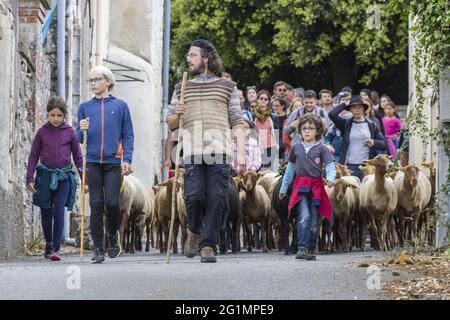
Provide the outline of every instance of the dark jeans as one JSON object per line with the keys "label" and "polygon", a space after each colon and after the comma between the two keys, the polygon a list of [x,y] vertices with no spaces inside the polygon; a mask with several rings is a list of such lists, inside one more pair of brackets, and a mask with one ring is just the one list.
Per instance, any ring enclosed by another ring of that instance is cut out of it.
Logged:
{"label": "dark jeans", "polygon": [[63,181],[59,181],[57,190],[51,192],[51,199],[52,207],[48,209],[41,209],[41,217],[44,236],[46,244],[52,244],[52,249],[57,252],[60,248],[64,226],[64,217],[65,207],[70,189],[70,180],[68,179]]}
{"label": "dark jeans", "polygon": [[318,232],[318,218],[317,207],[311,205],[311,197],[310,193],[301,193],[301,200],[298,204],[297,211],[297,229],[298,249],[301,250],[310,249],[308,250],[314,251],[317,242]]}
{"label": "dark jeans", "polygon": [[347,164],[348,170],[349,168],[352,172],[353,170],[352,176],[355,176],[359,178],[361,182],[363,180],[364,176],[363,172],[359,169],[360,164]]}
{"label": "dark jeans", "polygon": [[204,162],[200,164],[184,164],[185,171],[184,178],[184,198],[186,205],[188,228],[192,233],[201,234],[200,248],[207,246],[211,246],[216,250],[221,225],[222,217],[224,213],[228,191],[228,183],[230,171],[230,164],[205,164]]}
{"label": "dark jeans", "polygon": [[120,221],[119,202],[121,179],[121,166],[118,164],[107,164],[87,163],[87,181],[89,188],[91,215],[90,223],[91,233],[95,248],[104,248],[104,232],[103,217],[106,206],[106,214],[108,221],[108,232],[109,236],[115,236],[118,230]]}

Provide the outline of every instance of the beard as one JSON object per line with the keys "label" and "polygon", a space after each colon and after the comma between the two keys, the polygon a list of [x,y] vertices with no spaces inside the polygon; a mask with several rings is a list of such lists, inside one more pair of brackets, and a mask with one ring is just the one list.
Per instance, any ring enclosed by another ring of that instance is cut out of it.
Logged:
{"label": "beard", "polygon": [[205,63],[202,61],[200,65],[192,70],[189,71],[189,75],[192,76],[197,76],[201,74],[205,71],[205,67],[206,67]]}

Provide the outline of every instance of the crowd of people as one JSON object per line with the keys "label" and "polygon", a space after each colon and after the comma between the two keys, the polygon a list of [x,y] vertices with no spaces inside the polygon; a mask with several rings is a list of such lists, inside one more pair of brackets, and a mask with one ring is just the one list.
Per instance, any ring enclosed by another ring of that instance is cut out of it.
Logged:
{"label": "crowd of people", "polygon": [[[356,176],[361,177],[361,173],[358,167],[370,158],[380,153],[389,154],[396,161],[401,135],[403,131],[403,125],[394,103],[389,96],[384,94],[380,97],[377,91],[368,89],[363,89],[356,95],[349,86],[343,88],[334,97],[332,91],[327,89],[320,90],[318,96],[314,90],[296,90],[289,84],[283,81],[277,81],[273,87],[272,94],[264,89],[259,90],[254,86],[248,86],[245,94],[240,91],[242,109],[245,122],[249,129],[256,131],[257,141],[260,147],[261,169],[270,169],[275,171],[280,167],[285,166],[292,146],[302,140],[298,125],[301,118],[308,114],[314,114],[322,119],[326,129],[321,140],[332,154],[335,161],[349,166]],[[361,110],[348,107],[357,103],[361,106]],[[251,159],[259,159],[259,155],[254,154]],[[256,143],[252,138],[252,146]]]}

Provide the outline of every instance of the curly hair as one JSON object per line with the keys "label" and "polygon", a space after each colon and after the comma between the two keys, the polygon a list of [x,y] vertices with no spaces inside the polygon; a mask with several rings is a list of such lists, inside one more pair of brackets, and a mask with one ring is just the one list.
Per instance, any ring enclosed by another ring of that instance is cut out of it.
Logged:
{"label": "curly hair", "polygon": [[206,50],[202,48],[200,48],[202,57],[208,59],[208,69],[210,72],[218,77],[222,77],[222,72],[224,72],[224,68],[222,60],[218,54],[216,50],[210,51]]}
{"label": "curly hair", "polygon": [[308,123],[315,126],[316,128],[316,141],[320,140],[322,137],[324,133],[325,129],[324,123],[320,117],[314,114],[307,114],[301,117],[300,116],[298,127],[299,132],[301,132],[301,127],[306,124]]}

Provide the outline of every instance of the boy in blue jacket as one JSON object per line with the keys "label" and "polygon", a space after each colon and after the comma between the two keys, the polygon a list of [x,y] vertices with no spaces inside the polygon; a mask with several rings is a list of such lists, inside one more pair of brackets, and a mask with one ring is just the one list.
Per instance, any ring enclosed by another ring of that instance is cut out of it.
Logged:
{"label": "boy in blue jacket", "polygon": [[91,213],[90,227],[95,249],[92,263],[100,263],[104,261],[104,248],[103,241],[104,237],[103,216],[105,207],[108,221],[108,256],[113,259],[121,253],[118,234],[120,220],[119,203],[121,180],[121,175],[127,175],[132,172],[130,167],[134,146],[134,138],[132,121],[128,106],[125,102],[112,96],[108,93],[113,89],[115,81],[112,71],[103,66],[96,66],[89,73],[89,82],[91,90],[96,96],[90,100],[81,104],[78,111],[77,136],[80,144],[83,140],[83,130],[87,130],[87,153],[86,157],[87,167],[87,184],[89,188]]}

